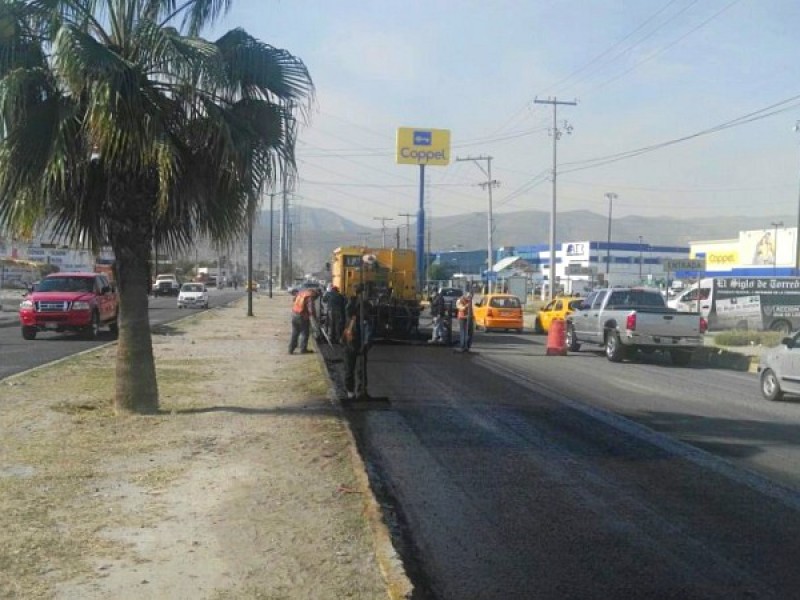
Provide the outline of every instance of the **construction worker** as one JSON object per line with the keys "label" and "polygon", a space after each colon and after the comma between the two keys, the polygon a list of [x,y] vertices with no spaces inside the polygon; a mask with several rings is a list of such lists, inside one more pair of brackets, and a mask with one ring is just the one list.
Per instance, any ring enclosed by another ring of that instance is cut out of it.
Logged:
{"label": "construction worker", "polygon": [[368,318],[371,305],[362,295],[363,286],[359,284],[355,288],[356,295],[348,300],[346,308],[346,322],[342,336],[344,355],[345,376],[344,380],[347,399],[351,400],[360,397],[366,399],[367,395],[366,387],[367,383],[367,357],[369,345],[369,339]]}
{"label": "construction worker", "polygon": [[459,325],[460,338],[458,351],[463,352],[468,352],[471,346],[471,340],[473,323],[472,322],[473,318],[472,297],[471,293],[466,292],[456,301],[457,318]]}
{"label": "construction worker", "polygon": [[347,300],[339,291],[337,286],[330,285],[328,289],[322,298],[322,302],[326,309],[326,313],[327,317],[326,321],[329,338],[332,343],[338,343],[342,335],[345,319],[345,311]]}
{"label": "construction worker", "polygon": [[294,298],[292,308],[292,332],[288,350],[289,354],[293,354],[299,343],[300,353],[308,353],[312,351],[307,348],[311,323],[317,324],[317,319],[315,301],[318,295],[318,290],[315,288],[307,288],[299,291]]}

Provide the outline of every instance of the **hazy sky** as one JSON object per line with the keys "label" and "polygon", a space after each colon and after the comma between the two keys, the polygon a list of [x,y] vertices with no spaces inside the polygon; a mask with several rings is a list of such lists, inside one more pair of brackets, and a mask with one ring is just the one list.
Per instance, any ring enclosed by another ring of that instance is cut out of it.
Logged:
{"label": "hazy sky", "polygon": [[[724,214],[753,215],[753,227],[769,226],[770,216],[797,213],[800,170],[800,134],[792,131],[800,113],[800,2],[787,0],[530,0],[526,1],[234,0],[233,8],[215,32],[241,26],[262,41],[288,50],[305,61],[317,87],[317,103],[300,139],[298,202],[305,206],[326,206],[364,225],[379,226],[373,217],[394,217],[393,226],[405,220],[397,214],[417,211],[419,169],[394,162],[395,131],[400,126],[451,129],[453,156],[492,155],[493,177],[501,182],[493,197],[496,212],[551,209],[552,107],[532,104],[535,97],[577,100],[579,105],[559,108],[559,123],[566,118],[574,130],[559,141],[558,211],[584,209],[607,215],[606,192],[617,192],[614,215],[673,215],[688,218]],[[433,217],[487,210],[487,193],[476,185],[486,178],[471,162],[452,163],[449,167],[429,167],[428,196]],[[617,162],[594,167],[591,161],[696,134],[775,105],[778,114]]]}

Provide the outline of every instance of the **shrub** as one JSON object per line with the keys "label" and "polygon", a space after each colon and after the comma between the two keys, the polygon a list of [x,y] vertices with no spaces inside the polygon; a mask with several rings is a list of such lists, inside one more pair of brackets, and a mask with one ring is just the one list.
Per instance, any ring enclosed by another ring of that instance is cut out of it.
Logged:
{"label": "shrub", "polygon": [[779,345],[784,336],[781,332],[765,331],[737,330],[718,332],[714,337],[715,344],[722,346],[739,346],[760,345],[768,347],[774,347]]}

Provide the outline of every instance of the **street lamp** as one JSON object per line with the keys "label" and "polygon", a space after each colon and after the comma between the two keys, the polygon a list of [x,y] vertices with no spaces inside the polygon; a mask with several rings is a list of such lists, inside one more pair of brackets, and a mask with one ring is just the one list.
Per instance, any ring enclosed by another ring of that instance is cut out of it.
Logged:
{"label": "street lamp", "polygon": [[643,251],[643,236],[638,236],[639,244],[639,281],[641,284],[642,278],[642,273]]}
{"label": "street lamp", "polygon": [[610,192],[605,194],[605,196],[609,202],[608,222],[607,243],[606,268],[606,280],[608,280],[608,275],[610,271],[610,250],[611,238],[612,216],[612,210],[613,200],[618,197],[616,193]]}
{"label": "street lamp", "polygon": [[[798,209],[797,228],[795,236],[795,275],[800,277],[800,190],[798,193]],[[794,132],[800,132],[800,121],[797,121],[794,127]]]}
{"label": "street lamp", "polygon": [[771,226],[774,228],[773,249],[773,276],[776,275],[777,263],[777,246],[778,232],[778,228],[784,226],[784,224],[781,220],[780,222],[771,222]]}

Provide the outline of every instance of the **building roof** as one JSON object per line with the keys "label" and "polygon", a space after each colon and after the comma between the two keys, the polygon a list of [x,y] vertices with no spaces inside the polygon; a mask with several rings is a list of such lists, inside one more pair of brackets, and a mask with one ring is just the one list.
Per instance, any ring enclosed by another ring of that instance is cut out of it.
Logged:
{"label": "building roof", "polygon": [[529,263],[520,257],[518,256],[509,256],[502,259],[493,265],[492,271],[498,273],[506,269],[518,264],[521,268],[526,269],[530,267]]}

